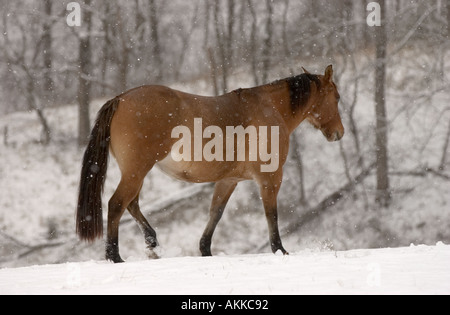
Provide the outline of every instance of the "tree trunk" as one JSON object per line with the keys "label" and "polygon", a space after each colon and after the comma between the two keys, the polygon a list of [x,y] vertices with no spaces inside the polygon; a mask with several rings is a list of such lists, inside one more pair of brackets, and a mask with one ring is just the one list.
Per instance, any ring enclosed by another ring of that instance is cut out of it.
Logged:
{"label": "tree trunk", "polygon": [[212,5],[210,1],[205,1],[204,13],[205,19],[205,26],[204,30],[205,30],[203,42],[203,47],[209,62],[209,65],[214,96],[218,96],[220,94],[219,90],[218,81],[218,69],[216,64],[214,52],[210,45],[210,25],[211,11]]}
{"label": "tree trunk", "polygon": [[153,45],[152,48],[153,60],[153,64],[155,76],[155,81],[160,82],[163,77],[162,68],[163,70],[163,65],[161,53],[161,46],[159,36],[159,24],[157,8],[154,0],[149,0],[149,11],[150,27],[150,31],[151,41]]}
{"label": "tree trunk", "polygon": [[[377,169],[377,184],[376,203],[382,207],[388,207],[390,202],[390,195],[388,171],[388,128],[386,108],[385,90],[386,82],[386,66],[387,44],[386,19],[384,19],[381,26],[376,28],[375,34],[376,38],[375,42],[376,48],[375,100],[376,106],[376,147]],[[380,4],[384,18],[387,11],[385,0],[380,0]]]}
{"label": "tree trunk", "polygon": [[343,25],[345,25],[344,31],[346,35],[346,36],[350,36],[354,35],[354,26],[350,24],[354,19],[354,2],[351,0],[344,0],[342,3],[343,8],[342,9],[342,13]]}
{"label": "tree trunk", "polygon": [[218,67],[217,66],[212,48],[208,48],[208,56],[211,67],[211,78],[213,85],[214,91],[214,95],[217,96],[221,93],[219,91],[218,80],[218,76],[217,71]]}
{"label": "tree trunk", "polygon": [[250,50],[248,53],[248,57],[252,59],[251,60],[252,72],[255,86],[259,86],[260,82],[258,74],[259,69],[258,68],[258,64],[257,43],[256,39],[257,35],[257,15],[255,10],[254,5],[252,0],[247,0],[247,5],[249,10],[252,17],[252,25],[250,37]]}
{"label": "tree trunk", "polygon": [[446,4],[447,10],[447,37],[450,38],[450,0],[447,0],[447,6]]}
{"label": "tree trunk", "polygon": [[233,66],[233,36],[235,21],[234,10],[235,12],[235,0],[228,0],[227,4],[228,13],[227,22],[222,24],[220,16],[221,8],[220,0],[215,2],[214,11],[214,21],[216,36],[217,43],[217,47],[219,51],[220,61],[220,65],[218,65],[222,71],[222,89],[223,93],[228,93],[228,78]]}
{"label": "tree trunk", "polygon": [[450,124],[449,124],[447,133],[445,143],[443,147],[443,151],[439,168],[440,171],[444,171],[446,169],[447,163],[447,155],[450,143]]}
{"label": "tree trunk", "polygon": [[271,53],[273,33],[273,4],[272,0],[267,0],[266,3],[267,14],[266,31],[266,37],[264,41],[263,56],[263,71],[262,80],[263,84],[268,84],[268,74],[270,69]]}
{"label": "tree trunk", "polygon": [[[88,143],[90,132],[90,127],[89,108],[91,96],[90,94],[91,90],[91,82],[89,78],[89,74],[91,67],[91,59],[92,55],[91,48],[91,19],[92,15],[90,11],[85,9],[83,13],[82,29],[79,44],[79,84],[78,93],[79,115],[79,125],[78,142],[80,146],[84,146]],[[91,0],[86,0],[85,5],[90,7]]]}
{"label": "tree trunk", "polygon": [[[111,27],[110,26],[110,20],[107,18],[102,18],[102,25],[104,34],[103,53],[101,60],[101,81],[106,83],[107,81],[108,65],[112,58],[111,48],[112,44],[110,38]],[[105,1],[103,5],[104,5],[102,14],[106,17],[109,17],[111,13],[110,2]],[[106,85],[102,85],[101,94],[106,96]]]}
{"label": "tree trunk", "polygon": [[[227,89],[227,80],[226,82],[227,75],[226,70],[227,72],[226,66],[224,63],[225,58],[226,58],[224,38],[224,33],[221,29],[221,24],[219,18],[220,7],[220,2],[216,1],[214,5],[214,22],[216,37],[217,44],[216,46],[219,51],[220,60],[221,62],[221,66],[223,74],[222,79],[223,79],[222,86],[222,92],[226,91]],[[216,66],[218,67],[216,73],[217,73],[220,66]]]}
{"label": "tree trunk", "polygon": [[44,0],[44,13],[46,17],[46,21],[43,26],[43,38],[42,36],[43,50],[44,72],[43,87],[45,95],[45,101],[47,104],[51,102],[54,88],[54,83],[52,77],[52,41],[51,24],[50,20],[52,13],[52,0]]}
{"label": "tree trunk", "polygon": [[40,140],[42,144],[47,145],[51,142],[51,131],[47,120],[39,103],[38,98],[35,97],[35,84],[34,79],[30,72],[25,65],[22,65],[24,71],[27,75],[27,87],[25,92],[29,109],[31,110],[35,110],[38,116],[40,122],[43,128],[41,140]]}
{"label": "tree trunk", "polygon": [[118,70],[116,79],[117,83],[118,90],[123,93],[127,90],[128,80],[129,65],[131,49],[129,43],[130,40],[127,34],[127,22],[126,17],[123,13],[124,9],[120,4],[121,3],[116,3],[115,12],[116,21],[114,24],[116,31],[117,38],[116,39],[116,59]]}

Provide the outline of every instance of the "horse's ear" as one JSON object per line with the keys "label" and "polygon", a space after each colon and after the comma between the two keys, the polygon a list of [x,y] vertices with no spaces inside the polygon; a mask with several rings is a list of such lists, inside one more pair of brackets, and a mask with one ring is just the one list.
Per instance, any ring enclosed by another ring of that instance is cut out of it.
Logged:
{"label": "horse's ear", "polygon": [[325,81],[328,82],[332,83],[333,81],[333,73],[334,75],[333,67],[334,66],[330,65],[326,68],[325,73]]}
{"label": "horse's ear", "polygon": [[312,74],[310,72],[303,67],[302,66],[302,70],[303,70],[305,74]]}

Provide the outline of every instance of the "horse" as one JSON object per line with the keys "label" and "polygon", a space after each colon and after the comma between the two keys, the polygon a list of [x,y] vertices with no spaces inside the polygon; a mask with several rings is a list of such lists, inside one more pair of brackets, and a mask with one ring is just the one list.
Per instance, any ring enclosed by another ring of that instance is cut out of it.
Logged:
{"label": "horse", "polygon": [[[81,240],[91,243],[103,236],[102,196],[108,166],[109,152],[114,157],[121,171],[121,180],[108,205],[106,248],[106,259],[115,263],[124,262],[119,253],[119,222],[126,209],[136,221],[144,236],[147,247],[151,252],[159,245],[156,233],[140,210],[139,197],[145,177],[155,166],[176,179],[194,183],[215,183],[213,198],[211,203],[209,220],[200,241],[201,256],[212,256],[211,247],[213,234],[224,212],[227,203],[239,182],[253,179],[258,184],[268,224],[270,244],[274,253],[281,251],[284,255],[288,255],[282,244],[278,227],[277,198],[283,179],[283,166],[287,160],[290,136],[305,119],[322,132],[329,142],[339,141],[345,134],[338,107],[340,96],[336,85],[333,80],[333,68],[330,64],[323,75],[315,75],[303,69],[303,74],[253,88],[237,90],[218,97],[208,97],[189,94],[161,86],[143,86],[128,91],[107,102],[98,113],[82,163],[76,221],[76,232]],[[269,169],[267,155],[270,147],[277,164]],[[259,154],[251,151],[255,144],[260,146]],[[203,127],[207,126],[202,135],[198,125],[199,119]],[[236,134],[228,135],[224,138],[228,130],[234,130]],[[194,158],[188,159],[190,151],[194,151]],[[237,134],[239,128],[244,131],[243,136]],[[273,132],[261,132],[270,127]],[[208,153],[213,156],[208,158],[201,153]],[[257,140],[251,143],[256,134]]]}

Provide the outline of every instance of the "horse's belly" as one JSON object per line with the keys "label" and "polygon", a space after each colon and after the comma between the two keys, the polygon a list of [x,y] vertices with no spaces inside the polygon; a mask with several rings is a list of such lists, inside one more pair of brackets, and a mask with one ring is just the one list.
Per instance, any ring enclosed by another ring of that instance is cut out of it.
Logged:
{"label": "horse's belly", "polygon": [[212,181],[206,175],[191,162],[187,162],[183,161],[179,162],[173,160],[170,155],[158,163],[157,165],[161,171],[174,178],[179,180],[197,183],[208,182]]}
{"label": "horse's belly", "polygon": [[[243,174],[236,169],[237,164],[229,162],[188,162],[184,161],[178,162],[172,159],[171,154],[163,160],[157,163],[158,168],[163,172],[172,177],[179,180],[195,183],[201,183],[216,182],[225,178],[232,177],[241,178]],[[239,176],[235,176],[234,173],[239,174]]]}

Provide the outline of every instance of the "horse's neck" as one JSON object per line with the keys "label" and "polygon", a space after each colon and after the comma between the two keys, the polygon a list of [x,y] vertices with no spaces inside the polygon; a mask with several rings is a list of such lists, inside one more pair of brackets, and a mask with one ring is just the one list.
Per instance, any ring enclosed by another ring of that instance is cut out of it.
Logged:
{"label": "horse's neck", "polygon": [[261,98],[263,101],[263,106],[271,106],[277,110],[280,114],[284,121],[287,127],[291,133],[305,120],[310,103],[313,99],[308,100],[308,104],[301,109],[295,112],[293,111],[291,103],[291,97],[288,85],[285,80],[282,80],[263,86],[257,88]]}

